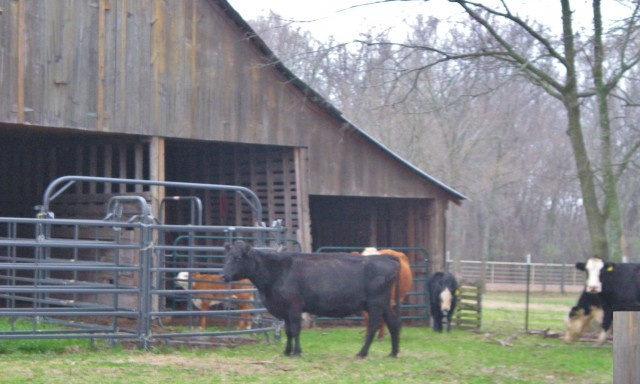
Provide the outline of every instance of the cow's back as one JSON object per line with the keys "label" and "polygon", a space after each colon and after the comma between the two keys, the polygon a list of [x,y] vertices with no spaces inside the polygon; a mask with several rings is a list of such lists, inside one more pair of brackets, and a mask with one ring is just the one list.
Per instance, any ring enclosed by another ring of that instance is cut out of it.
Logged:
{"label": "cow's back", "polygon": [[365,309],[373,302],[382,304],[390,299],[390,288],[397,274],[399,267],[398,261],[390,256],[381,255],[365,258],[350,254],[315,254],[293,256],[293,262],[283,287],[286,287],[287,295],[298,295],[304,303],[303,311],[322,316],[340,317],[349,315]]}
{"label": "cow's back", "polygon": [[636,263],[620,263],[615,266],[612,272],[606,273],[602,278],[602,292],[600,295],[601,299],[607,304],[615,304],[634,303],[640,301],[640,276],[638,272],[640,271],[640,264]]}

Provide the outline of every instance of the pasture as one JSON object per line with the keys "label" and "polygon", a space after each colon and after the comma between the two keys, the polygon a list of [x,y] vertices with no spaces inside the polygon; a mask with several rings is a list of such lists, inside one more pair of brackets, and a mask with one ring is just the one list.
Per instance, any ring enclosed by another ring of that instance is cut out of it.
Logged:
{"label": "pasture", "polygon": [[[11,340],[0,343],[2,383],[20,383],[28,381],[34,383],[149,383],[172,382],[199,383],[299,383],[426,383],[612,383],[613,357],[611,343],[597,348],[588,343],[565,344],[561,339],[524,334],[524,295],[520,293],[489,293],[484,296],[483,330],[478,333],[454,329],[450,334],[437,334],[427,327],[402,327],[399,358],[389,358],[389,338],[373,344],[368,358],[361,360],[354,358],[362,343],[364,327],[319,328],[302,331],[303,351],[301,357],[289,358],[282,355],[283,341],[268,344],[260,337],[253,342],[229,348],[157,346],[146,352],[130,348],[108,346],[99,341],[91,347],[87,340]],[[564,314],[577,298],[576,294],[536,294],[531,297],[529,330],[549,329],[553,332],[562,332]]]}

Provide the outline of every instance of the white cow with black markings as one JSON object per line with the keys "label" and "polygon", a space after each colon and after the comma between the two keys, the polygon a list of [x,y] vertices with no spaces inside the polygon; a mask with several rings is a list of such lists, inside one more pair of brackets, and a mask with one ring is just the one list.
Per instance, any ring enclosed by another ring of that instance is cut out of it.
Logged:
{"label": "white cow with black markings", "polygon": [[599,257],[595,256],[590,258],[585,262],[580,262],[576,263],[576,269],[586,272],[585,291],[588,294],[597,295],[602,304],[603,315],[602,324],[602,330],[598,338],[598,344],[603,343],[608,337],[610,333],[613,320],[613,311],[616,306],[634,305],[640,303],[640,264],[634,263],[618,263],[608,262]]}

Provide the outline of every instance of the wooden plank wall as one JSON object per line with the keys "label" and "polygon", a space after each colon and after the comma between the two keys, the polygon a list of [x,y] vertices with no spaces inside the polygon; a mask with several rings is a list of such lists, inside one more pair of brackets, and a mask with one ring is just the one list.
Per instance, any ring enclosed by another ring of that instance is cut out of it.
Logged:
{"label": "wooden plank wall", "polygon": [[[294,237],[299,227],[298,198],[293,150],[291,148],[211,143],[184,143],[168,142],[166,148],[166,172],[168,180],[242,186],[251,189],[259,198],[263,208],[263,221],[270,226],[273,220],[282,219],[289,229],[289,233]],[[191,191],[192,194],[201,198],[205,207],[204,222],[211,225],[254,225],[252,211],[235,193],[224,193]],[[188,207],[174,208],[168,212],[167,217],[171,215],[177,222],[185,222],[188,215]],[[168,189],[167,195],[171,196],[176,191]]]}

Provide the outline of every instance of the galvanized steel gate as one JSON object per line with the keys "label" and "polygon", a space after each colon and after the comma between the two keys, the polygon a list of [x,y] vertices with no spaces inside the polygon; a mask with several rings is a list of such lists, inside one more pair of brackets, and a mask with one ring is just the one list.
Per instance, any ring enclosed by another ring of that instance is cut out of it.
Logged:
{"label": "galvanized steel gate", "polygon": [[[251,190],[238,186],[218,185],[75,176],[65,176],[53,181],[46,190],[36,218],[0,218],[0,321],[7,321],[0,329],[0,339],[45,338],[77,338],[121,340],[131,340],[146,348],[151,340],[176,342],[211,339],[259,332],[266,335],[272,331],[277,338],[281,323],[267,316],[256,295],[252,310],[233,309],[234,295],[239,290],[185,290],[175,285],[175,277],[179,271],[219,274],[222,266],[223,243],[238,238],[251,239],[256,247],[276,248],[284,243],[286,229],[277,221],[268,227],[262,223],[262,209],[259,199]],[[256,226],[201,226],[201,204],[197,196],[182,197],[192,205],[192,223],[185,225],[167,225],[153,215],[147,198],[132,194],[112,196],[106,204],[106,211],[103,220],[67,219],[55,218],[50,209],[50,203],[76,183],[110,183],[166,187],[184,190],[216,190],[238,194],[254,214]],[[199,311],[191,300],[204,293],[214,293],[225,298],[226,308]],[[196,328],[194,319],[203,315],[224,320],[222,325],[206,330]],[[242,313],[250,313],[254,322],[251,329],[237,330],[235,326]],[[241,292],[254,291],[253,287],[248,287]]]}

